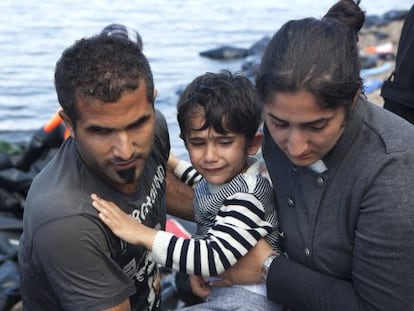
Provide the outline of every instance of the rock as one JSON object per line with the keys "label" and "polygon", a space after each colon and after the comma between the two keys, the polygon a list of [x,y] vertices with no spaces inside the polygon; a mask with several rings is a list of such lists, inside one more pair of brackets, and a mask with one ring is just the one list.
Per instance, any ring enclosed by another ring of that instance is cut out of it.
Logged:
{"label": "rock", "polygon": [[369,55],[366,56],[364,55],[362,56],[361,57],[361,68],[372,68],[376,66],[377,64],[377,59],[379,59],[375,56]]}
{"label": "rock", "polygon": [[271,38],[267,36],[264,37],[256,42],[248,49],[249,55],[260,55],[260,57],[263,53]]}
{"label": "rock", "polygon": [[[390,21],[380,26],[376,25],[368,28],[364,24],[364,28],[360,31],[359,42],[358,42],[361,52],[368,46],[378,46],[388,42],[392,42],[392,53],[372,55],[370,56],[377,57],[377,66],[380,66],[387,62],[391,62],[391,65],[389,69],[383,72],[377,74],[370,77],[370,79],[381,80],[387,80],[395,68],[395,57],[398,47],[399,40],[403,23],[403,20],[397,20]],[[372,102],[381,106],[383,105],[384,101],[380,93],[380,87],[374,88],[371,82],[367,80],[365,83],[366,87],[366,97]],[[382,38],[376,34],[380,32],[387,34],[387,38]],[[361,58],[369,56],[362,52]],[[380,84],[376,83],[377,86]]]}
{"label": "rock", "polygon": [[204,51],[199,53],[200,55],[201,56],[210,58],[215,59],[226,60],[230,59],[245,58],[249,53],[248,49],[229,46],[222,46],[222,47],[210,50]]}
{"label": "rock", "polygon": [[392,21],[404,20],[407,17],[409,10],[392,10],[385,13],[384,16],[385,19],[391,22]]}

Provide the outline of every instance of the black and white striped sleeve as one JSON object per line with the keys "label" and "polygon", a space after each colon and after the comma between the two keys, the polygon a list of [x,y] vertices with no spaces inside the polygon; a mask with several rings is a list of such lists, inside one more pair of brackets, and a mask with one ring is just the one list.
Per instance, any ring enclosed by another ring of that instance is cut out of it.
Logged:
{"label": "black and white striped sleeve", "polygon": [[189,186],[193,187],[199,182],[202,177],[194,167],[188,162],[183,160],[179,160],[177,165],[175,169],[174,170],[174,175]]}
{"label": "black and white striped sleeve", "polygon": [[161,231],[158,232],[153,243],[152,254],[153,259],[158,263],[166,267],[179,271],[187,273],[205,276],[214,276],[220,274],[233,265],[243,256],[263,237],[272,231],[272,225],[265,220],[265,213],[263,204],[252,194],[248,193],[238,193],[226,199],[217,216],[214,226],[210,228],[205,237],[201,238],[193,238],[189,239],[179,238],[170,233]]}

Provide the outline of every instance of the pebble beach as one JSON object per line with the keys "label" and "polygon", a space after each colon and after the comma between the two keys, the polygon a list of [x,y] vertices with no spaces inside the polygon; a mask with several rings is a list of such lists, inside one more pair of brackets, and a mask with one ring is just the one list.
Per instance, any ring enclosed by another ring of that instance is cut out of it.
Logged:
{"label": "pebble beach", "polygon": [[[359,43],[361,55],[365,56],[369,55],[363,51],[368,50],[371,47],[376,47],[385,45],[389,46],[391,43],[391,47],[392,52],[389,58],[383,59],[379,58],[377,61],[377,66],[381,66],[385,63],[390,63],[390,69],[375,75],[371,75],[365,79],[387,80],[395,67],[395,56],[397,52],[400,35],[403,24],[403,20],[396,20],[388,23],[389,24],[378,26],[372,26],[368,28],[362,28],[360,32]],[[370,101],[381,106],[384,104],[383,99],[380,94],[380,87],[366,94],[366,95]],[[381,39],[377,38],[379,33],[381,34]]]}

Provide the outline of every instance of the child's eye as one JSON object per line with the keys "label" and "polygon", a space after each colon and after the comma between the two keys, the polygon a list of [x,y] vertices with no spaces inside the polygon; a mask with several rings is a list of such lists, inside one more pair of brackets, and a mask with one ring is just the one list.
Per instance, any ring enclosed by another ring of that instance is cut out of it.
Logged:
{"label": "child's eye", "polygon": [[220,139],[219,144],[224,145],[231,145],[233,142],[233,140],[221,140]]}
{"label": "child's eye", "polygon": [[193,146],[202,146],[206,143],[204,141],[192,140],[188,142],[190,143],[189,144]]}

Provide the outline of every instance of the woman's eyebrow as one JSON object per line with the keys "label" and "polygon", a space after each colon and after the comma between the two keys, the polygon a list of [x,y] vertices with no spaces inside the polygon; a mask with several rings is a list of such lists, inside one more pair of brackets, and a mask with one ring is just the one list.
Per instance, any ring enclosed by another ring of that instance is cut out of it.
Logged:
{"label": "woman's eyebrow", "polygon": [[[330,120],[335,116],[331,116],[327,117],[322,117],[315,120],[313,120],[306,122],[301,123],[301,124],[306,126],[309,125],[318,124],[316,123],[325,122]],[[266,114],[273,119],[280,122],[289,123],[289,121],[282,119],[269,112]]]}
{"label": "woman's eyebrow", "polygon": [[324,118],[319,118],[319,119],[308,122],[303,123],[303,125],[311,125],[319,123],[328,121],[332,119],[334,117],[322,117]]}
{"label": "woman's eyebrow", "polygon": [[271,117],[273,119],[280,122],[288,122],[284,120],[279,118],[273,114],[269,112],[267,112],[267,115]]}

